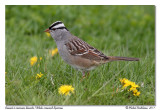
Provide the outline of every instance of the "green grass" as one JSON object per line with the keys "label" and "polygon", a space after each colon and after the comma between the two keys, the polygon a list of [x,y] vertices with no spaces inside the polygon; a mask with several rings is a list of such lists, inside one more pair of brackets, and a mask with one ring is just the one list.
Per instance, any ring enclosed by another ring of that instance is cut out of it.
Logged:
{"label": "green grass", "polygon": [[[6,83],[5,86],[5,96],[7,105],[155,105],[155,6],[6,6],[6,18],[5,27],[6,33],[5,44],[5,71],[7,72],[5,78]],[[105,55],[112,56],[118,56],[135,57],[140,58],[140,62],[126,62],[120,61],[108,63],[97,68],[90,72],[90,76],[81,82],[82,74],[64,62],[59,55],[55,55],[52,59],[49,55],[48,50],[56,48],[56,44],[52,38],[47,37],[43,31],[47,28],[54,22],[58,20],[63,21],[66,26],[73,35],[77,36],[104,53]],[[139,97],[136,97],[125,91],[121,92],[121,85],[119,79],[122,78],[126,78],[134,82],[139,85],[144,85],[139,88],[141,93]],[[60,86],[65,84],[72,85],[75,89],[75,93],[67,97],[59,94],[58,89]],[[32,68],[30,65],[30,58],[34,56],[43,57],[41,62],[36,63]],[[38,80],[35,79],[36,74],[42,72],[44,75]],[[119,88],[118,92],[115,91]],[[39,68],[37,65],[39,63]]]}

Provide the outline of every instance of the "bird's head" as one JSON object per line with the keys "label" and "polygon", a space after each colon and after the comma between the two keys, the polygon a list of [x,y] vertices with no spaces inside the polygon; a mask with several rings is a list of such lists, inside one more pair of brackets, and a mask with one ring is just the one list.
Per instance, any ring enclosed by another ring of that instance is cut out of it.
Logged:
{"label": "bird's head", "polygon": [[59,36],[64,32],[68,32],[68,30],[63,23],[64,22],[58,21],[55,22],[48,28],[43,32],[47,32],[51,34],[51,35],[54,39]]}

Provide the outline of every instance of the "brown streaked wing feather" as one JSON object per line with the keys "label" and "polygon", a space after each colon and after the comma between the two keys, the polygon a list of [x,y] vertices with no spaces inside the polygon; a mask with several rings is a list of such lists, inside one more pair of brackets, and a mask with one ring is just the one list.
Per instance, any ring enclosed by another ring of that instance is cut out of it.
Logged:
{"label": "brown streaked wing feather", "polygon": [[70,52],[70,54],[76,56],[74,55],[80,56],[86,52],[88,51],[82,50],[76,50],[72,52]]}
{"label": "brown streaked wing feather", "polygon": [[99,51],[95,48],[91,46],[85,42],[80,39],[76,37],[77,38],[73,39],[69,42],[65,44],[71,55],[77,56],[81,56],[80,57],[92,60],[108,60],[108,57],[103,54],[103,53]]}
{"label": "brown streaked wing feather", "polygon": [[104,60],[105,58],[106,57],[102,57],[96,54],[91,51],[90,51],[86,54],[81,55],[81,57],[92,60]]}

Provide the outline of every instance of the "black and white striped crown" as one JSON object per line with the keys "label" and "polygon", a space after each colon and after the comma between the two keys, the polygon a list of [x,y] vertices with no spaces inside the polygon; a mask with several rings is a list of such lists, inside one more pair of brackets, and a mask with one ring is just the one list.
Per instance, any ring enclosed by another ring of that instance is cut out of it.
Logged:
{"label": "black and white striped crown", "polygon": [[63,23],[64,22],[58,21],[54,22],[49,28],[51,30],[62,29],[66,29],[68,32],[68,30]]}

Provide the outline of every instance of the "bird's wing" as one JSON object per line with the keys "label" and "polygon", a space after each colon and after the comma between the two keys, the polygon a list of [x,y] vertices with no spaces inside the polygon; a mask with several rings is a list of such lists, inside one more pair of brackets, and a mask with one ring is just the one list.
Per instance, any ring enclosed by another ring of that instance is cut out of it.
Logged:
{"label": "bird's wing", "polygon": [[65,44],[70,54],[74,56],[80,56],[80,57],[92,60],[97,60],[95,61],[100,60],[108,60],[108,57],[103,54],[103,53],[99,51],[95,48],[91,46],[85,42],[80,39],[76,37],[70,40],[70,41]]}

